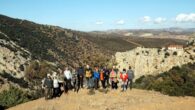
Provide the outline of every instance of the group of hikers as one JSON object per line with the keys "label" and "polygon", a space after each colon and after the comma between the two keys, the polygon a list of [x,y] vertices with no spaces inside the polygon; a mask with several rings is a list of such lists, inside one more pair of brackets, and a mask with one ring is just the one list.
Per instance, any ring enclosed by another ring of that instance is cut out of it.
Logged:
{"label": "group of hikers", "polygon": [[86,68],[85,68],[81,66],[80,67],[71,69],[71,70],[67,67],[64,68],[64,71],[61,71],[60,68],[58,72],[59,73],[55,72],[51,75],[52,74],[47,74],[47,77],[42,80],[42,87],[44,88],[45,92],[45,99],[49,99],[57,97],[61,97],[60,96],[64,91],[64,93],[68,93],[69,90],[72,90],[76,92],[79,92],[80,88],[86,88],[90,90],[90,91],[97,90],[101,87],[104,91],[105,90],[111,87],[111,89],[118,89],[118,87],[119,83],[122,89],[122,92],[127,90],[129,87],[130,91],[132,88],[134,73],[130,65],[127,71],[125,68],[121,71],[114,66],[113,65],[112,69],[108,69],[107,67],[102,67],[94,66],[93,70],[89,65],[86,65]]}

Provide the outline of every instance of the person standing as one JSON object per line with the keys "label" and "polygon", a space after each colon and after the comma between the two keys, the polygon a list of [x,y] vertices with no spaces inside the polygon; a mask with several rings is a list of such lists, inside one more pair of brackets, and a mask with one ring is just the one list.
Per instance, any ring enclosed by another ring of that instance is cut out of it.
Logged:
{"label": "person standing", "polygon": [[113,89],[117,89],[118,88],[117,83],[117,75],[115,71],[114,72],[114,68],[113,68],[110,73],[110,74],[111,88]]}
{"label": "person standing", "polygon": [[75,92],[78,92],[79,91],[78,86],[78,76],[77,72],[73,67],[72,72],[72,78],[73,88]]}
{"label": "person standing", "polygon": [[128,79],[128,75],[126,71],[126,69],[122,69],[124,70],[120,73],[120,77],[122,81],[122,92],[127,90],[127,85]]}
{"label": "person standing", "polygon": [[109,80],[110,72],[108,68],[106,67],[104,67],[104,71],[105,79],[105,86],[108,87],[110,86]]}
{"label": "person standing", "polygon": [[67,68],[69,67],[66,67],[64,73],[64,77],[65,85],[64,85],[65,87],[64,90],[66,94],[70,88],[71,90],[71,83],[72,75],[69,69]]}
{"label": "person standing", "polygon": [[102,86],[103,90],[104,89],[106,88],[105,83],[105,73],[103,69],[101,69],[100,74],[100,79]]}
{"label": "person standing", "polygon": [[44,81],[43,85],[45,88],[45,99],[48,100],[46,99],[51,99],[52,97],[53,83],[53,81],[50,74],[47,74],[47,76]]}
{"label": "person standing", "polygon": [[58,96],[59,96],[60,91],[59,82],[56,75],[52,76],[54,77],[53,82],[53,96],[54,98]]}
{"label": "person standing", "polygon": [[128,77],[127,87],[128,85],[131,91],[131,88],[132,90],[134,76],[134,72],[131,68],[131,66],[129,66],[129,70],[127,71]]}
{"label": "person standing", "polygon": [[58,71],[58,79],[60,91],[59,89],[60,96],[63,92],[64,90],[64,76],[63,72],[59,67],[57,73]]}
{"label": "person standing", "polygon": [[90,87],[90,80],[92,77],[92,70],[89,65],[86,65],[85,74],[87,85],[88,90]]}
{"label": "person standing", "polygon": [[94,78],[93,76],[95,84],[95,89],[97,90],[99,88],[99,84],[100,74],[98,68],[99,67],[95,67],[95,69],[93,74]]}
{"label": "person standing", "polygon": [[84,69],[80,64],[80,66],[77,71],[78,75],[78,89],[83,88],[83,84],[84,74]]}

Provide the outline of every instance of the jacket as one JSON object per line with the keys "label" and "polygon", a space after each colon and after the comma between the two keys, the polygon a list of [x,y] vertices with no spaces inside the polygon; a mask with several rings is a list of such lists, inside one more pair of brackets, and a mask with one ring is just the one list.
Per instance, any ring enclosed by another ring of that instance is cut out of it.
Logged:
{"label": "jacket", "polygon": [[106,76],[105,77],[105,72],[101,71],[100,74],[100,79],[101,81],[105,80]]}
{"label": "jacket", "polygon": [[128,70],[127,72],[128,76],[128,79],[133,79],[134,77],[134,72],[132,70]]}
{"label": "jacket", "polygon": [[80,76],[84,76],[84,69],[85,68],[81,67],[79,69],[78,67],[77,74]]}
{"label": "jacket", "polygon": [[88,69],[86,69],[85,72],[85,77],[88,78],[92,77],[92,69],[90,68]]}
{"label": "jacket", "polygon": [[94,71],[93,75],[94,77],[94,79],[100,79],[100,75],[98,71]]}
{"label": "jacket", "polygon": [[72,75],[70,71],[71,70],[65,70],[64,73],[65,78],[68,79],[72,79]]}
{"label": "jacket", "polygon": [[44,83],[44,87],[49,88],[53,88],[53,80],[49,78],[45,78]]}
{"label": "jacket", "polygon": [[54,88],[58,88],[59,87],[59,83],[57,79],[54,79],[53,82],[53,86]]}
{"label": "jacket", "polygon": [[125,82],[126,82],[128,78],[128,74],[126,73],[120,73],[120,77],[124,83]]}

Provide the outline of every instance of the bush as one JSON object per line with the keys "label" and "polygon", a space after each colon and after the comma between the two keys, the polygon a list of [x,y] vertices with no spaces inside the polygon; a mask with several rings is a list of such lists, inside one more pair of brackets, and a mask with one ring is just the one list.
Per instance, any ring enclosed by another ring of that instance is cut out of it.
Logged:
{"label": "bush", "polygon": [[164,58],[166,58],[171,55],[167,52],[166,51]]}
{"label": "bush", "polygon": [[177,52],[175,50],[173,53],[174,56],[177,56]]}
{"label": "bush", "polygon": [[143,76],[139,78],[135,81],[135,83],[134,87],[143,89],[152,90],[158,91],[164,94],[167,94],[171,96],[195,96],[195,63],[191,64],[184,65],[181,67],[177,67],[179,66],[174,67],[170,70],[167,72],[165,72],[155,76],[147,75],[149,76]]}
{"label": "bush", "polygon": [[26,102],[30,100],[28,97],[28,94],[25,92],[15,87],[11,86],[10,86],[9,90],[4,90],[4,91],[0,93],[0,100],[1,98],[0,103],[0,105],[5,108],[8,108],[16,105],[22,103]]}

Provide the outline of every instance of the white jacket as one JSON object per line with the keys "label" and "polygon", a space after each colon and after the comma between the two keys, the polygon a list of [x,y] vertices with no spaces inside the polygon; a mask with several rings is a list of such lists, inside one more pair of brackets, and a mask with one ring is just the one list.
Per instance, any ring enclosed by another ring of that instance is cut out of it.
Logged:
{"label": "white jacket", "polygon": [[59,83],[57,79],[54,79],[53,82],[53,86],[54,88],[58,88],[59,87]]}
{"label": "white jacket", "polygon": [[72,79],[72,75],[70,71],[71,70],[65,70],[64,73],[64,77],[66,77],[68,79]]}

